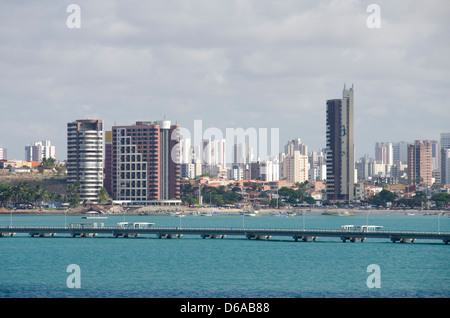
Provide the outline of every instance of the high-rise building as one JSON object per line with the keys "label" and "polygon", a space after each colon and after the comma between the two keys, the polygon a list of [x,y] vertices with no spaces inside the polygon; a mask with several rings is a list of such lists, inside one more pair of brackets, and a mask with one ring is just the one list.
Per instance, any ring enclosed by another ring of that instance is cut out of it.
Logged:
{"label": "high-rise building", "polygon": [[440,166],[440,183],[445,184],[450,184],[450,163],[447,156],[448,154],[448,150],[446,149],[450,149],[450,133],[441,133],[440,136],[440,151],[439,151],[441,156],[439,160]]}
{"label": "high-rise building", "polygon": [[296,151],[300,151],[300,154],[303,155],[308,155],[308,146],[302,143],[300,138],[298,138],[288,142],[285,146],[285,151],[286,155],[293,154],[295,150]]}
{"label": "high-rise building", "polygon": [[408,169],[407,167],[408,182],[411,184],[418,184],[423,183],[429,186],[431,186],[433,182],[432,179],[432,141],[425,141],[421,142],[417,139],[414,144],[408,145]]}
{"label": "high-rise building", "polygon": [[341,200],[351,201],[354,197],[354,176],[355,172],[354,165],[354,124],[353,120],[354,114],[354,94],[353,85],[349,90],[344,87],[342,99],[337,99],[327,100],[326,107],[326,140],[327,152],[326,156],[327,170],[327,199],[332,201]]}
{"label": "high-rise building", "polygon": [[239,143],[233,145],[233,166],[242,166],[242,167],[246,164],[250,163],[253,160],[252,151],[251,147],[246,143]]}
{"label": "high-rise building", "polygon": [[302,183],[308,180],[309,164],[307,155],[302,155],[298,149],[292,152],[294,153],[289,154],[284,157],[283,166],[283,173],[284,173],[283,177],[285,177],[287,181],[295,183],[297,182]]}
{"label": "high-rise building", "polygon": [[394,163],[407,162],[407,148],[410,143],[409,142],[401,141],[399,142],[393,143],[393,157]]}
{"label": "high-rise building", "polygon": [[393,144],[390,142],[377,142],[375,146],[375,160],[379,163],[388,165],[392,165],[394,162],[394,157]]}
{"label": "high-rise building", "polygon": [[112,196],[112,145],[112,131],[105,131],[105,146],[104,153],[105,151],[104,162],[104,186],[111,198]]}
{"label": "high-rise building", "polygon": [[179,143],[180,155],[180,164],[188,164],[192,163],[193,155],[193,150],[191,146],[191,139],[187,138],[182,138]]}
{"label": "high-rise building", "polygon": [[80,182],[80,187],[79,194],[81,200],[94,202],[95,204],[98,200],[98,194],[103,184],[103,120],[89,119],[85,120],[79,120],[67,124],[67,183]]}
{"label": "high-rise building", "polygon": [[148,201],[176,199],[180,199],[180,189],[179,126],[173,125],[167,120],[161,121],[137,121],[134,125],[126,126],[112,126],[112,177],[112,195],[115,200],[124,201],[140,202],[144,203]]}
{"label": "high-rise building", "polygon": [[7,160],[7,149],[5,148],[0,147],[0,160]]}
{"label": "high-rise building", "polygon": [[54,158],[56,161],[56,147],[51,145],[51,142],[48,140],[44,140],[46,141],[41,141],[32,143],[31,145],[25,146],[25,160],[27,161],[31,161],[42,162],[44,158]]}
{"label": "high-rise building", "polygon": [[450,147],[446,147],[448,148],[442,148],[441,151],[441,183],[445,185],[450,183]]}
{"label": "high-rise building", "polygon": [[433,140],[429,142],[431,142],[432,154],[432,169],[433,171],[437,171],[439,170],[440,162],[440,157],[441,149],[439,143],[439,141],[435,140]]}
{"label": "high-rise building", "polygon": [[440,147],[443,148],[450,148],[450,133],[441,133],[440,136]]}
{"label": "high-rise building", "polygon": [[279,180],[279,164],[278,159],[279,158],[275,157],[270,160],[265,160],[260,162],[260,180],[263,181],[274,181]]}
{"label": "high-rise building", "polygon": [[226,168],[227,161],[226,163],[226,140],[224,139],[213,140],[209,139],[203,139],[202,143],[203,157],[203,163],[206,165],[218,165]]}

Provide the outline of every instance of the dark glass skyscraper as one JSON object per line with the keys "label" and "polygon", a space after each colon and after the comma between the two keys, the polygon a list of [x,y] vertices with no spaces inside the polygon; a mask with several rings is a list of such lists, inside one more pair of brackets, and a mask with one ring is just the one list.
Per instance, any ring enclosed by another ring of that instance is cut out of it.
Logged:
{"label": "dark glass skyscraper", "polygon": [[326,135],[327,157],[326,163],[327,167],[327,186],[326,191],[328,200],[333,201],[338,201],[342,200],[349,201],[354,199],[354,125],[353,121],[354,113],[354,96],[353,85],[349,90],[344,87],[342,99],[335,99],[327,100],[326,107]]}

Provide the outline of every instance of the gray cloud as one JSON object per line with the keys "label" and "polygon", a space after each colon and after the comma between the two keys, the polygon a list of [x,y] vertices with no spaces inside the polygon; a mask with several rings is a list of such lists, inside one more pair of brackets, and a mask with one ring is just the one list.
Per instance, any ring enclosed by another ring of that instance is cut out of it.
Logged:
{"label": "gray cloud", "polygon": [[71,2],[47,0],[23,5],[16,1],[3,1],[0,16],[0,145],[7,146],[10,157],[22,158],[24,146],[33,141],[50,138],[59,148],[60,157],[65,158],[65,131],[67,122],[88,117],[104,118],[107,129],[115,123],[128,124],[140,119],[155,120],[165,116],[188,128],[192,128],[194,119],[203,119],[203,128],[250,127],[280,128],[281,144],[298,136],[314,151],[325,145],[325,103],[327,99],[340,97],[344,83],[355,85],[355,137],[358,156],[366,153],[373,154],[374,142],[440,138],[438,133],[450,130],[449,93],[449,64],[450,48],[448,43],[450,6],[446,1],[377,1],[381,8],[381,29],[366,28],[367,6],[374,1],[270,1],[266,0],[216,1],[169,1],[73,1],[81,6],[81,29],[67,29],[66,24],[66,8]]}

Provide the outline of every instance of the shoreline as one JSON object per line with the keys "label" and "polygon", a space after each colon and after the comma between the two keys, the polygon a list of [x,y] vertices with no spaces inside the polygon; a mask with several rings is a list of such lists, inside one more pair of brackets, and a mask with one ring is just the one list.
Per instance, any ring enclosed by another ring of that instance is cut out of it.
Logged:
{"label": "shoreline", "polygon": [[[56,215],[60,214],[75,215],[82,215],[91,210],[107,210],[102,213],[109,215],[119,215],[123,214],[132,215],[138,215],[143,212],[147,215],[169,215],[173,212],[178,211],[182,211],[186,213],[199,212],[216,212],[219,214],[238,214],[243,212],[243,209],[238,209],[196,208],[182,207],[178,208],[170,207],[149,207],[131,208],[134,210],[128,211],[124,211],[121,206],[120,209],[116,207],[109,209],[88,208],[83,207],[83,208],[60,210],[31,209],[29,210],[8,210],[3,208],[0,211],[0,215],[8,215],[12,214],[17,215]],[[437,214],[442,213],[450,215],[450,211],[440,210],[421,210],[407,209],[403,210],[374,209],[368,210],[332,208],[332,209],[319,208],[275,209],[270,208],[268,209],[258,209],[260,215],[275,213],[288,212],[315,213],[314,214],[326,212],[337,213],[347,211],[356,213],[354,215],[371,213],[380,214],[380,213],[387,214]]]}

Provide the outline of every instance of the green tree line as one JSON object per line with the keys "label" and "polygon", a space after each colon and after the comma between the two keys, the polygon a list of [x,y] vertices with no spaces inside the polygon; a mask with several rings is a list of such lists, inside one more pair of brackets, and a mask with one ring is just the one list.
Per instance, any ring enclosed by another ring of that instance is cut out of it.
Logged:
{"label": "green tree line", "polygon": [[20,204],[31,204],[35,205],[37,202],[53,200],[63,202],[64,200],[64,196],[55,192],[51,192],[41,185],[32,185],[26,182],[21,182],[20,184],[14,185],[4,183],[0,183],[0,201],[2,206],[9,203]]}
{"label": "green tree line", "polygon": [[[255,186],[249,190],[260,192],[258,196],[261,200],[261,204],[269,205],[270,207],[283,206],[287,203],[292,204],[303,202],[314,204],[315,200],[310,196],[306,194],[307,183],[297,184],[297,189],[293,189],[288,187],[283,187],[278,190],[279,200],[275,199],[270,199],[269,196],[266,192],[262,191],[256,186]],[[202,186],[201,192],[203,199],[203,204],[209,204],[209,203],[217,205],[233,204],[243,201],[243,196],[238,192],[241,192],[241,188],[235,186],[229,191],[227,191],[227,187],[223,186],[217,187]],[[183,202],[191,205],[198,204],[198,191],[195,195],[195,191],[199,189],[194,187],[189,183],[182,186],[182,200]]]}
{"label": "green tree line", "polygon": [[[212,204],[216,205],[233,204],[242,201],[243,197],[236,192],[240,191],[240,188],[236,187],[231,191],[226,191],[226,186],[221,186],[217,188],[208,186],[202,186],[201,190],[203,199],[203,204]],[[192,205],[199,204],[198,198],[198,194],[195,194],[195,190],[191,183],[182,185],[182,202]]]}
{"label": "green tree line", "polygon": [[[16,205],[18,204],[35,205],[39,202],[53,201],[69,203],[71,207],[76,207],[80,205],[80,198],[79,194],[80,184],[79,182],[69,183],[66,186],[66,190],[64,194],[57,193],[48,191],[46,188],[41,185],[33,185],[27,182],[21,182],[20,184],[14,185],[4,183],[0,183],[0,206],[5,206],[9,203]],[[109,197],[105,189],[101,188],[98,195],[99,203],[104,204],[108,203]]]}
{"label": "green tree line", "polygon": [[438,208],[444,207],[450,203],[450,193],[435,193],[428,199],[427,195],[422,191],[416,191],[414,196],[411,198],[400,198],[394,193],[385,189],[378,193],[379,194],[374,195],[368,199],[368,202],[374,205],[387,207],[387,202],[391,202],[393,206],[405,206],[413,208],[420,207],[430,201],[434,202]]}

